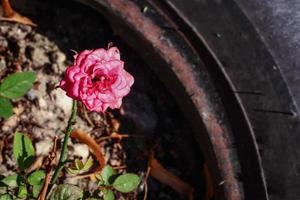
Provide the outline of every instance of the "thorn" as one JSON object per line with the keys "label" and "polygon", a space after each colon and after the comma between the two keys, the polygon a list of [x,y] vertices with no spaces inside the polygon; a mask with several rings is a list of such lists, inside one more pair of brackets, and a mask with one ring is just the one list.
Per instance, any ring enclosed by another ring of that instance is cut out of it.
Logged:
{"label": "thorn", "polygon": [[74,53],[75,53],[75,55],[79,53],[75,50],[73,49],[71,49],[69,50]]}
{"label": "thorn", "polygon": [[107,49],[109,49],[113,46],[113,42],[109,42],[107,46]]}

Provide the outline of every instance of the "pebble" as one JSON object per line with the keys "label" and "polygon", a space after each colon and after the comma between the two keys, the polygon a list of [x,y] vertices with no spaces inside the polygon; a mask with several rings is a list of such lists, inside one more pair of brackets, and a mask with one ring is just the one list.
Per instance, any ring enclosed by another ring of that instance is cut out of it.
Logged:
{"label": "pebble", "polygon": [[42,108],[42,109],[47,107],[47,103],[43,98],[39,98],[38,101],[39,107]]}
{"label": "pebble", "polygon": [[27,93],[28,94],[26,94],[29,100],[33,101],[36,97],[36,91],[34,89],[30,89]]}
{"label": "pebble", "polygon": [[64,183],[73,185],[77,185],[78,183],[78,179],[77,179],[73,177],[69,177],[65,179]]}
{"label": "pebble", "polygon": [[49,59],[49,58],[46,54],[44,50],[40,48],[34,48],[31,52],[31,56],[33,63],[34,66],[36,67],[40,67],[44,65],[45,64],[50,62]]}
{"label": "pebble", "polygon": [[0,46],[3,48],[7,48],[8,46],[8,42],[5,37],[1,36],[0,37]]}
{"label": "pebble", "polygon": [[13,130],[13,128],[17,126],[18,120],[18,119],[17,115],[14,115],[12,116],[6,120],[4,122],[2,127],[2,131],[6,132],[7,131]]}
{"label": "pebble", "polygon": [[55,100],[55,105],[63,110],[63,111],[68,117],[71,113],[72,107],[72,99],[67,96],[63,90],[59,89],[55,89],[52,93],[53,97]]}
{"label": "pebble", "polygon": [[87,159],[88,155],[89,157],[89,149],[87,145],[83,144],[74,144],[74,153],[73,151],[74,155],[81,157],[83,160]]}
{"label": "pebble", "polygon": [[39,157],[41,155],[43,156],[47,156],[51,150],[52,148],[52,140],[48,139],[40,141],[35,144],[36,152],[36,153]]}
{"label": "pebble", "polygon": [[[4,57],[0,57],[0,70],[1,72],[5,70],[6,66],[6,62]],[[0,43],[0,45],[1,45],[1,44]]]}
{"label": "pebble", "polygon": [[[34,118],[36,123],[43,125],[45,122],[52,121],[54,119],[55,113],[54,115],[53,111],[44,110],[40,110],[34,107],[32,109],[32,113],[35,113],[35,115],[33,115],[33,119]],[[29,117],[27,116],[25,116],[25,119]],[[20,116],[22,117],[25,115]]]}
{"label": "pebble", "polygon": [[54,54],[54,58],[58,64],[62,64],[66,61],[66,57],[65,54],[59,51],[56,51]]}
{"label": "pebble", "polygon": [[8,33],[8,37],[12,38],[16,40],[23,40],[26,36],[28,33],[28,32],[23,30],[18,26],[13,26],[11,30]]}
{"label": "pebble", "polygon": [[110,159],[109,161],[111,166],[120,166],[121,165],[121,161],[119,160],[114,159]]}

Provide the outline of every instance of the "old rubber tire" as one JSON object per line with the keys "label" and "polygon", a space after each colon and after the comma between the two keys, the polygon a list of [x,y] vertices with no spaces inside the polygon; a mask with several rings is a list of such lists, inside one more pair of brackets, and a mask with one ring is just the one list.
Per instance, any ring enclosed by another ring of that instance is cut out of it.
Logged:
{"label": "old rubber tire", "polygon": [[[285,1],[277,0],[272,1],[262,0],[200,1],[192,0],[188,3],[178,0],[168,0],[167,4],[197,33],[201,35],[217,58],[223,65],[221,70],[231,85],[232,90],[236,95],[244,109],[244,113],[248,119],[257,142],[267,191],[267,195],[254,196],[253,185],[245,189],[245,199],[293,200],[300,198],[300,124],[299,117],[300,95],[300,1],[296,0]],[[221,95],[230,109],[230,102],[226,100],[228,92]],[[232,124],[235,127],[235,119],[233,115]],[[219,91],[223,90],[222,85],[218,85]],[[251,173],[250,175],[242,179],[251,179]],[[211,69],[212,76],[216,73]],[[231,111],[227,110],[229,116]]]}

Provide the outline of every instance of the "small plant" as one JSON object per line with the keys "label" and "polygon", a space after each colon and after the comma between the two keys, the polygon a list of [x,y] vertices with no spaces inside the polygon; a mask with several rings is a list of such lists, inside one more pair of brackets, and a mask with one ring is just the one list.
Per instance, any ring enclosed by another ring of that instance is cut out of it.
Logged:
{"label": "small plant", "polygon": [[111,166],[108,165],[104,167],[100,173],[96,175],[96,176],[98,180],[98,185],[100,186],[100,190],[103,192],[104,200],[113,200],[115,199],[113,191],[114,190],[118,191],[122,193],[128,193],[133,191],[136,189],[140,182],[140,178],[135,174],[130,173],[126,173],[118,176],[117,173]]}
{"label": "small plant", "polygon": [[11,75],[10,75],[3,80],[0,86],[0,117],[7,119],[8,118],[13,114],[13,107],[10,101],[12,99],[16,99],[21,97],[25,95],[27,91],[31,88],[36,78],[36,76],[34,72],[19,72]]}
{"label": "small plant", "polygon": [[[0,187],[5,187],[6,193],[0,195],[0,200],[20,199],[37,198],[44,184],[46,174],[44,170],[35,170],[32,172],[27,172],[30,167],[35,161],[35,150],[29,137],[25,134],[16,132],[14,137],[13,146],[13,154],[18,166],[18,172],[14,174],[5,177],[1,177],[0,183]],[[50,199],[53,200],[62,200],[85,199],[94,199],[115,200],[114,190],[123,193],[128,193],[134,191],[140,183],[140,177],[132,173],[127,173],[120,175],[110,166],[106,165],[96,176],[99,189],[102,193],[102,195],[94,195],[91,197],[84,197],[82,189],[74,185],[66,184],[59,185],[52,191]],[[91,156],[84,163],[77,158],[74,162],[75,168],[67,168],[68,172],[74,175],[87,171],[93,164],[93,160]]]}
{"label": "small plant", "polygon": [[14,137],[13,146],[13,154],[17,164],[18,164],[18,173],[10,175],[6,177],[2,177],[0,182],[0,186],[6,188],[7,193],[0,196],[0,200],[6,200],[18,198],[24,199],[29,198],[37,198],[45,178],[45,172],[42,170],[38,170],[28,173],[27,170],[33,163],[35,160],[35,151],[31,141],[29,137],[22,133],[17,132]]}
{"label": "small plant", "polygon": [[[134,78],[124,69],[124,63],[120,58],[119,50],[115,47],[109,47],[108,51],[104,49],[87,50],[75,55],[75,60],[72,66],[67,68],[64,79],[60,83],[60,88],[66,91],[66,94],[73,99],[72,113],[69,119],[62,144],[58,163],[54,162],[56,154],[56,139],[53,146],[53,150],[48,156],[42,167],[45,170],[36,170],[29,172],[32,165],[35,161],[35,150],[29,137],[25,134],[17,132],[15,134],[13,144],[13,154],[18,166],[18,173],[5,177],[0,180],[0,187],[4,187],[7,193],[0,195],[0,200],[21,199],[37,199],[42,200],[49,198],[52,200],[71,200],[94,199],[115,200],[114,192],[128,193],[134,191],[138,186],[140,182],[140,178],[136,174],[128,173],[119,175],[110,165],[100,166],[100,172],[96,174],[100,194],[86,195],[81,188],[74,185],[66,184],[61,184],[57,185],[57,180],[65,166],[67,159],[67,145],[72,133],[72,127],[76,121],[77,109],[77,102],[80,101],[89,111],[104,112],[109,108],[113,109],[121,107],[122,102],[122,98],[130,92],[130,88],[134,82]],[[12,114],[12,106],[10,100],[21,97],[31,88],[35,79],[35,74],[32,72],[25,72],[21,73],[16,73],[7,77],[0,86],[0,117],[9,118]],[[90,156],[85,162],[75,158],[74,166],[66,169],[69,174],[76,175],[88,172],[93,165],[93,160]],[[53,170],[53,165],[56,165]]]}
{"label": "small plant", "polygon": [[75,175],[80,174],[86,172],[92,167],[93,163],[93,158],[91,157],[89,157],[84,163],[80,160],[79,159],[75,159],[74,164],[74,168],[67,168],[67,171],[70,173],[68,174]]}

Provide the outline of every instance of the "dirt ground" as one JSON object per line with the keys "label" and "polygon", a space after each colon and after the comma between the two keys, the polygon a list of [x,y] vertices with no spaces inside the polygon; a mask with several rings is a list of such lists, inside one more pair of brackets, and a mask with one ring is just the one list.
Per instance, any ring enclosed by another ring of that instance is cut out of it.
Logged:
{"label": "dirt ground", "polygon": [[[124,100],[122,109],[108,112],[104,114],[86,112],[84,108],[80,106],[75,127],[92,135],[99,143],[105,156],[107,163],[115,167],[126,166],[124,170],[137,173],[142,177],[146,174],[149,152],[153,150],[156,158],[161,162],[166,169],[190,184],[196,189],[195,199],[199,199],[203,193],[202,162],[199,147],[191,137],[191,132],[174,99],[157,77],[141,59],[138,53],[133,51],[119,36],[114,34],[106,20],[98,13],[77,3],[72,2],[44,1],[32,0],[23,2],[16,1],[15,8],[38,24],[37,28],[12,23],[0,22],[0,79],[16,71],[35,71],[37,75],[37,80],[32,88],[25,97],[14,101],[14,115],[7,120],[0,119],[0,140],[2,145],[0,174],[5,175],[13,173],[16,169],[12,154],[12,141],[14,132],[19,131],[26,133],[32,138],[38,156],[46,156],[50,151],[54,136],[62,137],[71,109],[72,102],[61,89],[55,89],[62,77],[66,67],[72,63],[73,50],[77,51],[105,47],[110,42],[120,48],[122,59],[126,61],[125,68],[135,76],[135,82],[132,91]],[[175,200],[180,198],[174,191],[167,186],[150,177],[148,181],[149,190],[148,195],[148,200],[166,199]],[[69,144],[70,160],[77,158],[86,159],[90,154],[87,146],[72,140]],[[76,180],[65,173],[60,181],[76,184],[86,189],[91,190],[97,186],[88,180]],[[119,133],[131,135],[120,142],[112,139],[99,141],[113,132],[116,122],[120,124]],[[136,194],[119,195],[117,199],[143,199],[143,183]]]}

